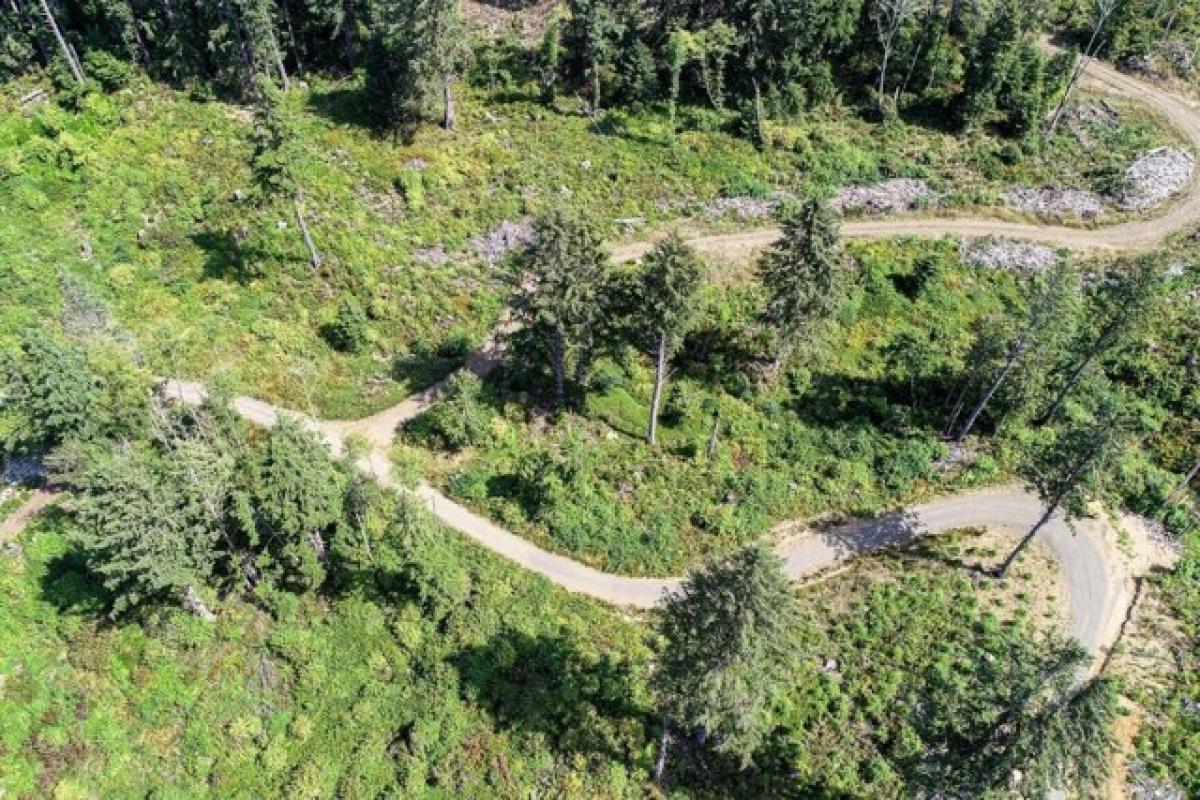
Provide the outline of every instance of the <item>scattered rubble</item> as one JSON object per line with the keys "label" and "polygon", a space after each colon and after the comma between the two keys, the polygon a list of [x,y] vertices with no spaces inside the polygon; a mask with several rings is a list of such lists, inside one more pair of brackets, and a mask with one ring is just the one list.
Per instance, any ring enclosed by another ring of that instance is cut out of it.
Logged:
{"label": "scattered rubble", "polygon": [[1077,189],[1052,186],[1046,186],[1039,189],[1014,188],[1005,193],[1004,200],[1007,205],[1029,213],[1068,217],[1078,217],[1084,220],[1094,220],[1100,218],[1104,211],[1103,199],[1093,192]]}
{"label": "scattered rubble", "polygon": [[1163,147],[1152,151],[1135,161],[1125,173],[1127,187],[1118,198],[1119,205],[1124,210],[1143,211],[1159,205],[1184,188],[1191,179],[1195,168],[1195,158],[1193,154],[1171,147]]}
{"label": "scattered rubble", "polygon": [[1102,128],[1115,129],[1121,125],[1121,116],[1118,110],[1105,100],[1100,102],[1079,104],[1069,107],[1063,116],[1063,122],[1072,135],[1086,148],[1092,149],[1096,144],[1091,132]]}
{"label": "scattered rubble", "polygon": [[437,267],[441,267],[449,263],[450,257],[443,245],[439,245],[429,248],[416,250],[413,255],[415,261],[426,266]]}
{"label": "scattered rubble", "polygon": [[912,179],[893,179],[878,184],[849,186],[841,189],[831,200],[831,205],[836,212],[843,214],[858,213],[871,215],[907,211],[935,199],[935,194],[924,181]]}
{"label": "scattered rubble", "polygon": [[1184,800],[1185,796],[1182,790],[1167,782],[1161,781],[1149,775],[1142,765],[1137,764],[1130,770],[1129,779],[1129,796],[1135,800]]}
{"label": "scattered rubble", "polygon": [[1050,269],[1058,262],[1059,256],[1053,249],[1046,246],[1000,238],[988,238],[962,242],[961,257],[963,262],[978,268],[1024,272],[1036,272]]}
{"label": "scattered rubble", "polygon": [[773,195],[767,198],[759,198],[748,196],[721,198],[716,199],[706,204],[703,210],[703,215],[709,218],[717,218],[734,217],[741,220],[762,220],[774,217],[786,197],[780,195]]}
{"label": "scattered rubble", "polygon": [[531,222],[527,219],[514,222],[506,220],[488,234],[476,238],[471,241],[470,246],[486,264],[495,265],[511,252],[532,243],[535,235]]}

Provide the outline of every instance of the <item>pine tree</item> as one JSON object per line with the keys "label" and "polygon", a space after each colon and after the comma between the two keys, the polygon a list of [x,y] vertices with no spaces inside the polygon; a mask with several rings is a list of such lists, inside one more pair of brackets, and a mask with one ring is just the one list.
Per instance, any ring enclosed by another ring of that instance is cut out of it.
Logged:
{"label": "pine tree", "polygon": [[700,288],[703,272],[697,253],[675,232],[656,246],[646,258],[641,269],[641,313],[644,330],[652,331],[656,360],[654,388],[652,394],[646,440],[652,446],[656,444],[659,411],[670,359],[678,349],[692,317],[696,296]]}
{"label": "pine tree", "polygon": [[77,523],[70,536],[86,557],[89,570],[98,575],[112,596],[111,613],[116,616],[151,603],[189,605],[202,616],[211,617],[200,601],[200,590],[210,582],[217,559],[220,528],[169,478],[160,455],[143,446],[119,449],[106,444],[59,454],[59,478],[73,487],[74,494],[69,509]]}
{"label": "pine tree", "polygon": [[[1007,342],[1003,349],[994,351],[997,358],[988,361],[984,369],[992,372],[970,412],[953,437],[956,442],[962,442],[970,433],[995,396],[1006,383],[1023,373],[1029,384],[1042,378],[1048,367],[1060,358],[1063,348],[1073,335],[1080,321],[1082,294],[1077,269],[1069,261],[1064,260],[1046,274],[1035,277],[1026,317],[1011,334],[1006,335]],[[946,429],[953,432],[955,425],[953,419]],[[995,330],[985,334],[995,340]]]}
{"label": "pine tree", "polygon": [[774,726],[774,704],[791,683],[799,618],[796,597],[778,556],[762,545],[713,562],[688,578],[677,592],[668,596],[658,615],[657,626],[665,645],[652,679],[663,709],[663,736],[654,776],[661,781],[673,727],[680,726],[686,735],[699,730],[713,735],[717,751],[735,756],[747,766]]}
{"label": "pine tree", "polygon": [[787,213],[783,221],[781,238],[759,258],[756,274],[767,295],[762,321],[774,331],[777,343],[773,360],[773,371],[777,373],[804,338],[812,335],[820,324],[832,317],[844,302],[847,286],[846,271],[839,245],[838,228],[827,206],[816,200],[809,200],[796,211]]}
{"label": "pine tree", "polygon": [[8,448],[41,451],[49,450],[84,431],[93,421],[93,414],[100,391],[99,383],[82,352],[43,332],[31,330],[21,338],[19,354],[0,357],[0,432]]}
{"label": "pine tree", "polygon": [[594,227],[567,211],[556,209],[535,221],[535,240],[518,262],[519,284],[522,288],[515,302],[515,316],[538,341],[549,361],[553,379],[553,393],[558,408],[565,406],[568,355],[574,350],[582,366],[575,371],[581,376],[592,351],[590,345],[605,309],[604,291],[609,258]]}
{"label": "pine tree", "polygon": [[398,129],[402,126],[412,126],[422,119],[436,97],[441,100],[443,125],[450,131],[457,125],[454,84],[466,66],[470,52],[469,43],[458,0],[387,0],[377,17],[381,20],[374,33],[367,63],[367,88],[380,123],[387,128]]}
{"label": "pine tree", "polygon": [[593,119],[598,119],[601,112],[605,76],[613,67],[619,56],[618,45],[626,31],[626,24],[615,0],[570,0],[569,5],[570,14],[564,34],[569,48],[584,65],[584,71],[591,88],[591,110]]}

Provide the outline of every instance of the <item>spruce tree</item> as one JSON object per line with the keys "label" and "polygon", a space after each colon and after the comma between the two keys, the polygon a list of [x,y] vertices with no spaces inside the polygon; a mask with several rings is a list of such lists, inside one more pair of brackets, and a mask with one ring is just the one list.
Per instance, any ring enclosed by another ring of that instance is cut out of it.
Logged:
{"label": "spruce tree", "polygon": [[797,210],[784,214],[781,238],[762,254],[757,264],[757,276],[767,295],[762,321],[775,333],[776,342],[772,370],[778,373],[799,343],[813,334],[819,325],[833,316],[844,302],[847,288],[846,271],[839,243],[838,227],[828,207],[817,200],[808,200]]}
{"label": "spruce tree", "polygon": [[713,562],[688,578],[677,592],[667,597],[657,617],[657,628],[665,643],[652,679],[663,710],[663,735],[654,777],[661,780],[674,727],[686,735],[700,731],[711,734],[717,751],[734,756],[747,766],[775,726],[775,704],[791,683],[799,617],[797,601],[778,555],[764,546],[757,546]]}
{"label": "spruce tree", "polygon": [[312,237],[307,221],[303,188],[300,181],[307,150],[300,142],[297,130],[298,120],[287,99],[270,81],[264,79],[259,82],[259,101],[255,109],[254,150],[252,164],[259,200],[264,203],[279,198],[285,198],[292,208],[295,220],[309,254],[312,271],[319,269],[323,261]]}
{"label": "spruce tree", "polygon": [[249,496],[253,511],[241,519],[253,548],[265,554],[264,564],[279,576],[285,586],[303,591],[315,588],[323,582],[330,539],[341,516],[344,476],[332,460],[325,445],[299,423],[284,419],[271,429],[252,466],[252,485]]}
{"label": "spruce tree", "polygon": [[659,411],[670,359],[680,346],[693,314],[696,297],[704,274],[698,256],[676,231],[656,246],[646,258],[641,269],[640,301],[643,330],[651,333],[655,356],[655,377],[650,406],[647,440],[650,445],[656,445]]}
{"label": "spruce tree", "polygon": [[593,350],[591,345],[605,310],[605,282],[610,260],[594,227],[569,211],[555,210],[539,218],[534,224],[535,241],[517,262],[519,291],[515,304],[515,316],[537,342],[540,349],[548,359],[553,381],[553,395],[558,409],[565,405],[568,356],[574,351],[578,360],[577,375],[583,375]]}

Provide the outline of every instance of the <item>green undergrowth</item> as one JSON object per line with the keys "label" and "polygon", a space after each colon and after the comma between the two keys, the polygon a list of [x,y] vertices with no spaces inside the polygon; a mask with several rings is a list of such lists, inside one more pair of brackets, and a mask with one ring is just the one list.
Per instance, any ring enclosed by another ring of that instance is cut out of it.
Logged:
{"label": "green undergrowth", "polygon": [[[451,493],[545,545],[610,570],[634,574],[677,574],[711,552],[727,551],[762,536],[784,519],[870,515],[926,495],[990,481],[1003,474],[1003,449],[979,459],[969,471],[939,467],[949,453],[939,434],[949,412],[946,396],[970,346],[973,325],[990,312],[1019,302],[1016,275],[963,266],[955,243],[855,243],[852,249],[860,265],[859,287],[850,308],[795,369],[775,383],[763,383],[751,368],[761,345],[753,318],[757,289],[742,284],[709,286],[668,389],[657,448],[643,442],[653,377],[649,359],[633,350],[600,363],[583,407],[555,422],[537,410],[539,398],[499,377],[487,383],[477,404],[451,406],[431,416],[435,428],[448,418],[474,426],[461,437],[467,449],[430,465]],[[419,421],[409,429],[408,441],[445,445]],[[717,411],[721,425],[714,457],[706,451]]]}
{"label": "green undergrowth", "polygon": [[[765,197],[777,190],[829,193],[839,185],[903,176],[925,178],[953,204],[991,202],[1008,183],[1087,182],[1098,153],[1117,165],[1170,136],[1149,116],[1131,112],[1120,131],[1099,131],[1090,150],[1065,132],[1035,154],[985,134],[966,139],[915,123],[878,127],[843,108],[789,122],[781,146],[763,152],[726,131],[725,119],[699,108],[685,110],[682,132],[671,137],[660,108],[611,112],[599,126],[580,114],[547,110],[520,92],[467,92],[457,134],[426,127],[410,145],[368,132],[358,84],[318,81],[293,93],[306,157],[300,179],[315,239],[326,260],[321,270],[311,273],[287,202],[255,203],[250,190],[250,112],[240,107],[196,100],[142,80],[109,96],[90,95],[78,115],[51,104],[18,105],[27,83],[3,91],[0,147],[0,344],[39,319],[54,318],[84,337],[97,328],[114,327],[128,334],[157,373],[225,381],[240,390],[329,417],[357,416],[383,407],[455,368],[498,318],[503,295],[496,270],[480,264],[468,242],[501,224],[559,204],[577,205],[617,236],[616,219],[641,218],[651,227],[688,214],[716,226],[703,207],[718,197]],[[367,314],[366,347],[350,355],[334,350],[323,335],[345,299],[353,297]]]}
{"label": "green undergrowth", "polygon": [[220,620],[213,626],[181,612],[164,612],[111,624],[98,618],[99,591],[63,538],[67,518],[53,511],[19,538],[24,555],[0,554],[0,791],[11,797],[197,798],[202,797],[527,797],[533,792],[566,797],[642,797],[651,744],[644,687],[645,635],[640,628],[475,550],[450,535],[446,568],[468,583],[467,599],[440,618],[431,618],[414,603],[388,602],[369,594],[277,599],[270,613],[232,598],[219,605]]}
{"label": "green undergrowth", "polygon": [[[99,591],[64,539],[68,517],[51,510],[19,536],[20,552],[0,554],[0,786],[7,795],[69,798],[334,797],[602,798],[659,796],[650,783],[659,723],[645,687],[652,638],[640,624],[566,594],[446,534],[450,560],[438,568],[459,572],[469,587],[462,601],[439,619],[411,602],[359,593],[302,598],[282,595],[264,608],[229,597],[218,606],[219,622],[210,625],[180,612],[158,612],[114,623],[101,620]],[[1045,642],[1020,612],[1003,620],[953,562],[957,539],[900,557],[885,557],[799,590],[805,608],[791,688],[781,700],[772,743],[744,773],[695,742],[677,749],[667,773],[670,797],[908,797],[928,787],[949,719],[964,738],[985,732],[1002,708],[1008,682],[1035,671]]]}

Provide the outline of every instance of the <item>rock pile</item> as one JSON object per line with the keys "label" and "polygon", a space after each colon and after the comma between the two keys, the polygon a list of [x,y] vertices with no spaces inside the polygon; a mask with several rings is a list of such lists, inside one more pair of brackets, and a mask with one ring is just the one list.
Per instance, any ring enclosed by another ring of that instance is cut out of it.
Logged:
{"label": "rock pile", "polygon": [[496,265],[507,255],[513,251],[531,244],[535,238],[534,230],[529,220],[522,220],[514,222],[505,219],[494,231],[471,240],[470,246],[481,259],[489,265]]}
{"label": "rock pile", "polygon": [[1127,187],[1117,200],[1123,210],[1142,211],[1159,205],[1184,188],[1191,179],[1195,166],[1195,158],[1193,154],[1172,147],[1163,147],[1150,152],[1135,161],[1127,170],[1125,176]]}
{"label": "rock pile", "polygon": [[861,185],[844,187],[831,199],[831,205],[836,212],[843,214],[878,214],[895,213],[910,210],[935,198],[934,193],[924,181],[912,179],[895,179],[872,185]]}
{"label": "rock pile", "polygon": [[1034,272],[1050,269],[1058,262],[1059,256],[1053,249],[1045,246],[999,238],[986,238],[962,243],[961,256],[964,263],[980,268],[1026,272]]}
{"label": "rock pile", "polygon": [[1086,220],[1094,220],[1102,216],[1104,209],[1103,199],[1098,195],[1084,190],[1052,186],[1046,186],[1039,189],[1033,189],[1017,187],[1009,190],[1004,196],[1005,203],[1011,207],[1031,213],[1067,217],[1076,217]]}
{"label": "rock pile", "polygon": [[752,221],[768,219],[774,216],[785,199],[778,194],[767,198],[759,198],[747,196],[724,198],[719,198],[706,204],[703,210],[704,216],[714,219],[732,217],[745,221]]}

